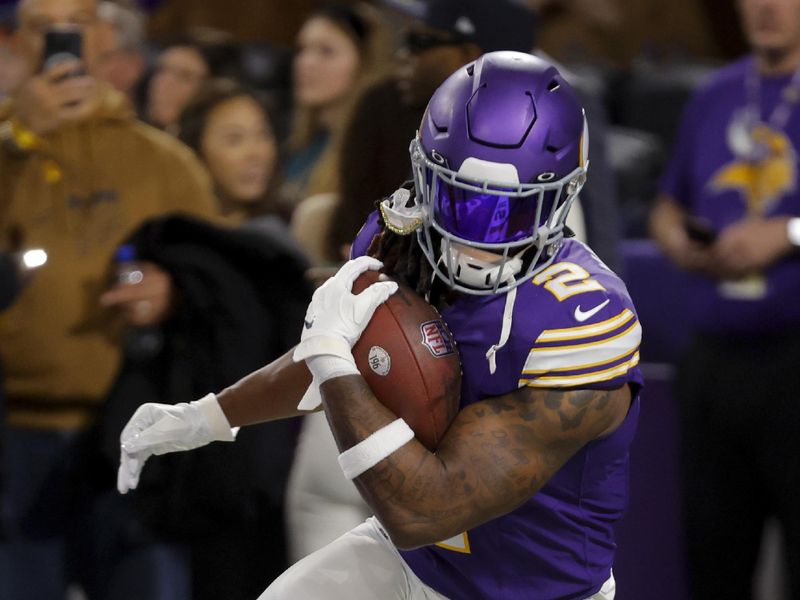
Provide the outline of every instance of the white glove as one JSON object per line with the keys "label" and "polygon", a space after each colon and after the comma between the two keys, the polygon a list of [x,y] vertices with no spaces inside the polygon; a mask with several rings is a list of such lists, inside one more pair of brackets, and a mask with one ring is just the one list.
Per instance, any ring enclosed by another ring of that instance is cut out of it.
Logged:
{"label": "white glove", "polygon": [[213,441],[234,441],[238,428],[231,428],[214,394],[209,394],[203,398],[194,402],[172,405],[149,403],[140,406],[131,418],[120,435],[121,461],[118,473],[117,487],[119,492],[124,494],[138,485],[140,474],[145,463],[150,456],[193,449],[207,444]]}
{"label": "white glove", "polygon": [[315,291],[306,314],[304,328],[301,335],[301,341],[295,349],[293,356],[295,363],[305,359],[313,377],[312,383],[298,406],[298,410],[314,410],[320,403],[319,386],[330,378],[358,373],[352,354],[352,347],[358,340],[379,305],[386,301],[398,288],[397,283],[390,281],[375,282],[356,296],[351,292],[353,283],[360,275],[368,270],[378,270],[383,266],[381,262],[371,257],[363,256],[346,262],[336,274]]}

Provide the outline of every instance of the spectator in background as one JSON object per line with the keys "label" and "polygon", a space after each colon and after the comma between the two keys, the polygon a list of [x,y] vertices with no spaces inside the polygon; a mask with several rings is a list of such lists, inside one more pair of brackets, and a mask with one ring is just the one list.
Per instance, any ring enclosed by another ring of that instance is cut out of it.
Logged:
{"label": "spectator in background", "polygon": [[685,508],[690,580],[694,598],[749,598],[764,523],[767,516],[776,516],[783,528],[793,598],[800,597],[800,417],[797,389],[800,385],[800,306],[795,300],[800,294],[800,188],[798,180],[800,125],[800,3],[796,0],[738,0],[739,15],[753,53],[724,68],[696,93],[685,111],[674,152],[651,217],[652,236],[672,262],[695,275],[684,293],[689,302],[693,340],[678,369],[676,387],[682,410]]}
{"label": "spectator in background", "polygon": [[277,140],[275,135],[273,114],[265,98],[231,79],[218,78],[208,82],[184,111],[179,124],[180,132],[179,139],[195,151],[205,164],[213,180],[221,215],[231,223],[260,231],[301,253],[283,220],[273,213],[281,180]]}
{"label": "spectator in background", "polygon": [[[288,218],[301,200],[317,194],[335,192],[337,184],[337,158],[341,147],[339,137],[348,115],[361,90],[380,76],[389,64],[389,51],[387,33],[373,8],[360,4],[355,6],[331,5],[314,12],[300,30],[297,40],[297,53],[293,63],[294,109],[292,129],[286,145],[286,157],[284,161],[284,183],[281,190],[282,213]],[[302,244],[311,245],[316,232],[310,237],[303,232],[299,237]]]}
{"label": "spectator in background", "polygon": [[[146,325],[165,319],[173,309],[171,276],[154,264],[142,264],[140,283],[102,295],[109,286],[112,255],[123,240],[147,218],[177,211],[211,217],[215,209],[207,174],[190,151],[170,137],[136,121],[127,100],[92,75],[96,66],[97,4],[95,0],[22,0],[18,6],[19,39],[29,74],[10,102],[0,109],[0,241],[7,251],[41,246],[50,257],[14,305],[0,315],[0,359],[5,369],[9,424],[5,431],[6,492],[5,511],[13,599],[63,600],[66,585],[73,575],[68,569],[87,556],[87,542],[76,537],[92,533],[78,527],[78,514],[91,500],[78,495],[78,473],[88,465],[80,450],[104,403],[122,359],[121,326]],[[65,24],[80,31],[83,60],[66,60],[41,72],[44,31]]]}
{"label": "spectator in background", "polygon": [[179,139],[192,148],[205,163],[213,179],[222,214],[238,225],[266,215],[271,205],[279,181],[278,166],[278,149],[271,118],[262,99],[233,80],[225,79],[213,79],[205,85],[183,112],[179,125],[180,132]]}
{"label": "spectator in background", "polygon": [[98,54],[95,72],[98,79],[109,83],[119,91],[126,95],[130,102],[136,107],[138,88],[146,69],[145,44],[146,40],[145,33],[146,18],[143,12],[133,3],[112,2],[107,0],[99,3],[98,14],[100,21],[98,28]]}
{"label": "spectator in background", "polygon": [[202,86],[204,82],[213,77],[229,77],[240,80],[241,59],[239,46],[231,36],[224,32],[208,28],[194,28],[185,34],[167,43],[158,55],[153,73],[147,86],[143,116],[148,123],[177,135],[178,131],[178,121],[182,112]]}

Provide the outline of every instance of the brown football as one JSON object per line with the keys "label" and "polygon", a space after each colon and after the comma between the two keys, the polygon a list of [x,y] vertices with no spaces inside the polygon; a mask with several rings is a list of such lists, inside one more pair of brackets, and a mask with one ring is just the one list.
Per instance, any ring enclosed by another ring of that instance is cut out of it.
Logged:
{"label": "brown football", "polygon": [[[404,284],[400,284],[399,290],[377,309],[353,350],[356,365],[378,400],[385,406],[407,422],[421,443],[431,450],[435,450],[459,408],[461,384],[461,367],[459,355],[452,336],[437,310]],[[377,280],[379,273],[368,271],[355,280],[352,293],[358,293]]]}

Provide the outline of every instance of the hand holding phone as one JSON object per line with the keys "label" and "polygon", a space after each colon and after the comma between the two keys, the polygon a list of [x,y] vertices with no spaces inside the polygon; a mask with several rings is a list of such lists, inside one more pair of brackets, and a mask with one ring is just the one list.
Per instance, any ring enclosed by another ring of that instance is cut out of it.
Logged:
{"label": "hand holding phone", "polygon": [[711,224],[708,220],[696,217],[688,217],[685,221],[684,225],[687,236],[690,240],[703,246],[712,246],[716,240],[717,232],[712,228]]}
{"label": "hand holding phone", "polygon": [[58,26],[50,29],[44,33],[44,45],[39,73],[25,81],[16,92],[16,117],[23,126],[37,135],[45,135],[57,129],[65,123],[82,120],[92,113],[99,101],[97,81],[86,74],[81,61],[82,53],[82,28],[74,26]]}
{"label": "hand holding phone", "polygon": [[[70,61],[80,61],[82,57],[82,33],[81,28],[69,26],[58,26],[47,30],[44,35],[44,47],[41,65],[41,71],[46,72],[58,65]],[[71,71],[60,79],[79,76],[85,74],[82,67]]]}

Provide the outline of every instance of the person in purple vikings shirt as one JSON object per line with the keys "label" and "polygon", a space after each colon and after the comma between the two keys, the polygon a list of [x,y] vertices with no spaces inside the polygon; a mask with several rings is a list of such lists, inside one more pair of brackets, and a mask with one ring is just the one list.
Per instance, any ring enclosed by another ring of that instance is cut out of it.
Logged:
{"label": "person in purple vikings shirt", "polygon": [[672,159],[661,183],[661,193],[651,216],[652,235],[671,262],[694,274],[683,295],[689,300],[693,341],[681,361],[676,388],[682,405],[686,520],[690,577],[695,598],[749,598],[763,526],[768,515],[777,516],[783,526],[793,598],[800,598],[800,438],[797,434],[800,412],[797,392],[800,382],[800,254],[800,188],[797,183],[800,129],[800,3],[795,0],[739,0],[740,16],[753,53],[723,68],[693,96],[685,112]]}
{"label": "person in purple vikings shirt", "polygon": [[[471,599],[610,600],[615,597],[613,527],[627,505],[628,450],[637,425],[642,378],[638,368],[641,328],[624,284],[584,244],[570,239],[563,223],[586,178],[588,141],[585,115],[572,89],[550,63],[528,54],[494,51],[455,71],[433,95],[410,151],[415,182],[386,198],[355,239],[352,259],[314,294],[298,348],[217,395],[179,406],[143,405],[122,432],[118,488],[124,493],[136,487],[143,463],[151,456],[235,438],[233,427],[297,414],[323,406],[340,450],[339,463],[374,511],[376,516],[291,567],[264,592],[260,599]],[[390,279],[380,280],[356,296],[349,291],[354,279],[367,269],[380,269],[403,281],[439,308],[455,340],[463,368],[460,410],[434,455],[418,442],[404,422],[379,403],[356,369],[350,350],[376,308],[398,288]]]}

